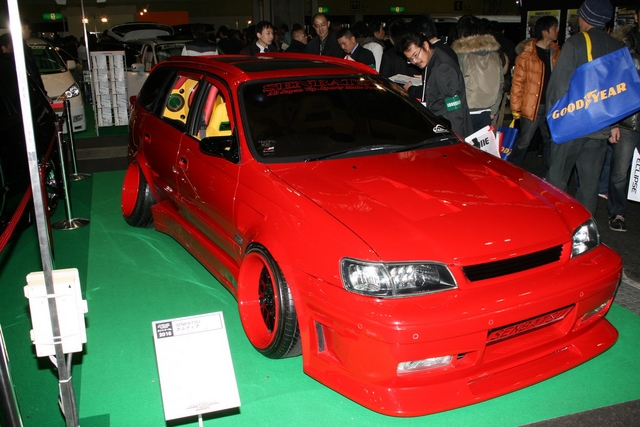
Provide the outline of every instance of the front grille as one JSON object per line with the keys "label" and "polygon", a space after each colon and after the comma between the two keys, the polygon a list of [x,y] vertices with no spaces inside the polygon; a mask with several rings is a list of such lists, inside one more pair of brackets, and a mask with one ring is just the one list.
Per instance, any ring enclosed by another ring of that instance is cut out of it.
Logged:
{"label": "front grille", "polygon": [[472,282],[506,275],[534,268],[554,262],[560,259],[562,251],[562,245],[554,247],[533,253],[513,258],[503,260],[463,267],[462,269],[468,280]]}

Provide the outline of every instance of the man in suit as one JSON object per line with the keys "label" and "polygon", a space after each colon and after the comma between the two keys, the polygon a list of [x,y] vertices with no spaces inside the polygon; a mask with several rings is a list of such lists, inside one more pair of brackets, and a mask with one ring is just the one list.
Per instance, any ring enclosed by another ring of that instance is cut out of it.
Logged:
{"label": "man in suit", "polygon": [[364,48],[357,43],[355,36],[349,28],[341,28],[336,35],[337,41],[339,45],[345,53],[344,59],[356,61],[369,66],[375,69],[376,67],[375,58],[373,54],[370,50]]}
{"label": "man in suit", "polygon": [[260,53],[277,52],[278,48],[273,44],[274,36],[274,29],[272,25],[269,21],[261,21],[256,24],[256,38],[255,42],[247,44],[240,52],[241,54],[254,55]]}

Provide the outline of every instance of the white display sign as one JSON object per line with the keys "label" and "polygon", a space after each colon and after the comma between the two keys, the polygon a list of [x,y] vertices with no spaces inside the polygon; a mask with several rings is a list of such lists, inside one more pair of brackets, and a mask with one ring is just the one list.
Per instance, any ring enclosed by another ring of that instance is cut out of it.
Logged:
{"label": "white display sign", "polygon": [[240,400],[222,312],[209,314],[152,322],[152,326],[165,418],[170,420],[240,407]]}

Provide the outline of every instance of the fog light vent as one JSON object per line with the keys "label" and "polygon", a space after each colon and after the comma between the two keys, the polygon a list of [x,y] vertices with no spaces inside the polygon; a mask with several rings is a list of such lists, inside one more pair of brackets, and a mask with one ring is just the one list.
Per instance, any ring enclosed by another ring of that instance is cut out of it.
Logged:
{"label": "fog light vent", "polygon": [[599,318],[605,315],[613,299],[613,297],[594,309],[584,314],[577,323],[578,326],[582,326],[587,323],[591,321]]}
{"label": "fog light vent", "polygon": [[445,367],[451,363],[454,357],[452,354],[447,356],[443,356],[413,361],[403,362],[399,363],[397,369],[397,374],[405,374],[419,371],[428,370]]}
{"label": "fog light vent", "polygon": [[322,353],[325,349],[325,338],[324,329],[322,324],[318,322],[315,322],[317,341],[318,353]]}

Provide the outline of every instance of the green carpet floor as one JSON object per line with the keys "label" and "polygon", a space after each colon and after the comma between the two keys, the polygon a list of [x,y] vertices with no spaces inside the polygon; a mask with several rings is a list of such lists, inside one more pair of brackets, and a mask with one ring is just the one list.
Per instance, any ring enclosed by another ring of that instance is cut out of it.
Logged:
{"label": "green carpet floor", "polygon": [[[384,416],[367,410],[303,374],[301,358],[274,360],[263,357],[252,348],[242,331],[235,300],[202,266],[171,238],[152,229],[138,229],[127,226],[120,214],[120,188],[124,171],[95,173],[90,179],[72,183],[73,216],[90,218],[90,225],[78,230],[54,231],[55,269],[78,267],[89,310],[86,316],[88,341],[84,353],[74,357],[73,376],[82,427],[197,426],[196,418],[165,423],[151,328],[151,321],[223,311],[242,405],[239,410],[205,418],[204,425],[213,427],[296,426],[516,426],[640,398],[640,316],[614,304],[608,318],[620,332],[619,341],[603,355],[555,378],[496,399],[467,407],[429,416],[405,419]],[[57,406],[57,378],[48,359],[37,360],[29,338],[30,322],[27,301],[23,294],[26,273],[41,270],[34,227],[30,227],[0,255],[0,285],[3,291],[0,318],[11,362],[11,368],[25,427],[52,427],[65,426]],[[57,212],[55,219],[64,218],[64,212]]]}

